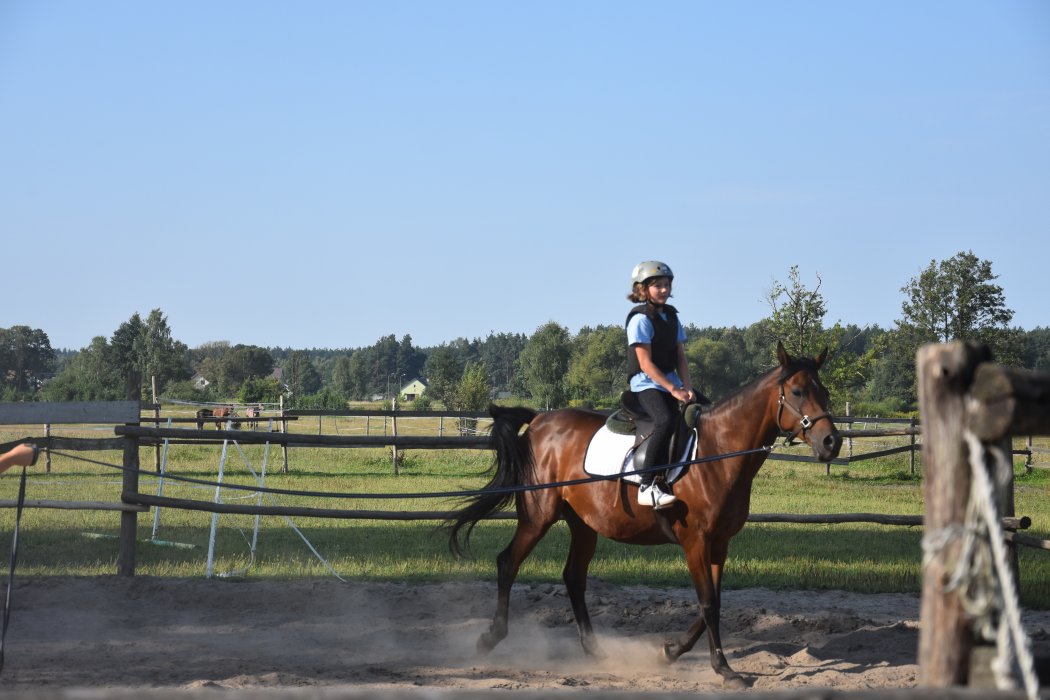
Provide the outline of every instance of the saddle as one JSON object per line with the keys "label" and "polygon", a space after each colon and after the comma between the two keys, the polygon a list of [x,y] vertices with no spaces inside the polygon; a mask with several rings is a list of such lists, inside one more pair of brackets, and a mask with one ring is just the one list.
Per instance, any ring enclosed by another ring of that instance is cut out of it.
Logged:
{"label": "saddle", "polygon": [[[606,426],[611,432],[622,435],[635,435],[636,460],[640,451],[645,449],[642,445],[653,432],[654,422],[638,401],[635,393],[629,390],[622,393],[620,399],[620,408],[612,413],[606,421]],[[680,446],[686,445],[694,430],[698,429],[699,421],[705,406],[712,402],[701,394],[696,394],[694,401],[683,405],[680,410],[676,428],[669,446],[669,455],[680,454]]]}

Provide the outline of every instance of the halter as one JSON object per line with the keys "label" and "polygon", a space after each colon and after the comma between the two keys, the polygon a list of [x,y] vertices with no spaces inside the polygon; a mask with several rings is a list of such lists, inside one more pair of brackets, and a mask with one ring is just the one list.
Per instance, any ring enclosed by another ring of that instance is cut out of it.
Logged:
{"label": "halter", "polygon": [[[797,444],[796,439],[801,433],[804,436],[813,426],[818,421],[822,419],[827,419],[831,422],[831,414],[824,412],[811,418],[811,417],[803,413],[796,407],[787,402],[784,390],[784,385],[781,381],[778,403],[777,424],[781,432],[785,437],[784,446],[793,446]],[[782,412],[785,407],[786,407],[799,418],[798,422],[798,426],[793,432],[783,427],[781,421]]]}

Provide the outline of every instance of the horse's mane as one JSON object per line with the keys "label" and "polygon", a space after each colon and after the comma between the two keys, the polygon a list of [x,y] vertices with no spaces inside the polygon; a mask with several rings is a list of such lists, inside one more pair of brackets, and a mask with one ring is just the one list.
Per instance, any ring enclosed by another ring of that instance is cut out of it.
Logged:
{"label": "horse's mane", "polygon": [[752,380],[742,385],[720,400],[716,401],[711,410],[713,411],[738,402],[746,396],[748,396],[757,391],[758,387],[763,386],[781,369],[778,367],[767,370]]}
{"label": "horse's mane", "polygon": [[712,410],[740,401],[744,397],[750,395],[774,379],[778,383],[782,383],[799,371],[809,371],[816,372],[819,367],[815,359],[808,357],[791,357],[786,366],[782,367],[778,365],[765,371],[752,380],[739,387],[722,399],[718,401],[712,406]]}

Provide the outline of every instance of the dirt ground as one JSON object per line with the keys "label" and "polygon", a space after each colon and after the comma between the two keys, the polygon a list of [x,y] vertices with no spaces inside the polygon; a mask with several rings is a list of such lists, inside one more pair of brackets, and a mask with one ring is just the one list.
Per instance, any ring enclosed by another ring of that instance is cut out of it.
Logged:
{"label": "dirt ground", "polygon": [[[452,583],[437,585],[342,583],[335,580],[273,581],[170,580],[145,577],[16,579],[0,689],[4,690],[178,688],[252,689],[299,688],[514,690],[597,689],[621,691],[720,692],[723,684],[709,666],[706,637],[674,666],[662,666],[656,653],[665,636],[683,632],[698,614],[693,591],[612,586],[593,580],[588,593],[593,622],[608,658],[598,662],[583,654],[561,585],[515,585],[509,637],[487,656],[477,656],[474,642],[487,625],[495,604],[495,587],[488,583]],[[730,662],[758,692],[810,687],[849,690],[910,687],[916,684],[919,599],[908,595],[858,595],[839,592],[779,592],[751,589],[725,592],[722,622],[724,647]],[[1025,624],[1039,655],[1050,655],[1050,611],[1025,611]]]}

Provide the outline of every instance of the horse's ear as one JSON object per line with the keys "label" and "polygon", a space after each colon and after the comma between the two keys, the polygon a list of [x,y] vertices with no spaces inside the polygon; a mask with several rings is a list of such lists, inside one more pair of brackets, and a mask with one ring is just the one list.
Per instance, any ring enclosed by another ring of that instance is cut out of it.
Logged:
{"label": "horse's ear", "polygon": [[783,345],[782,341],[778,341],[777,349],[776,351],[777,357],[781,367],[786,367],[790,361],[790,357],[787,352]]}
{"label": "horse's ear", "polygon": [[818,369],[822,366],[826,359],[828,351],[828,347],[826,345],[818,356],[815,361]]}

